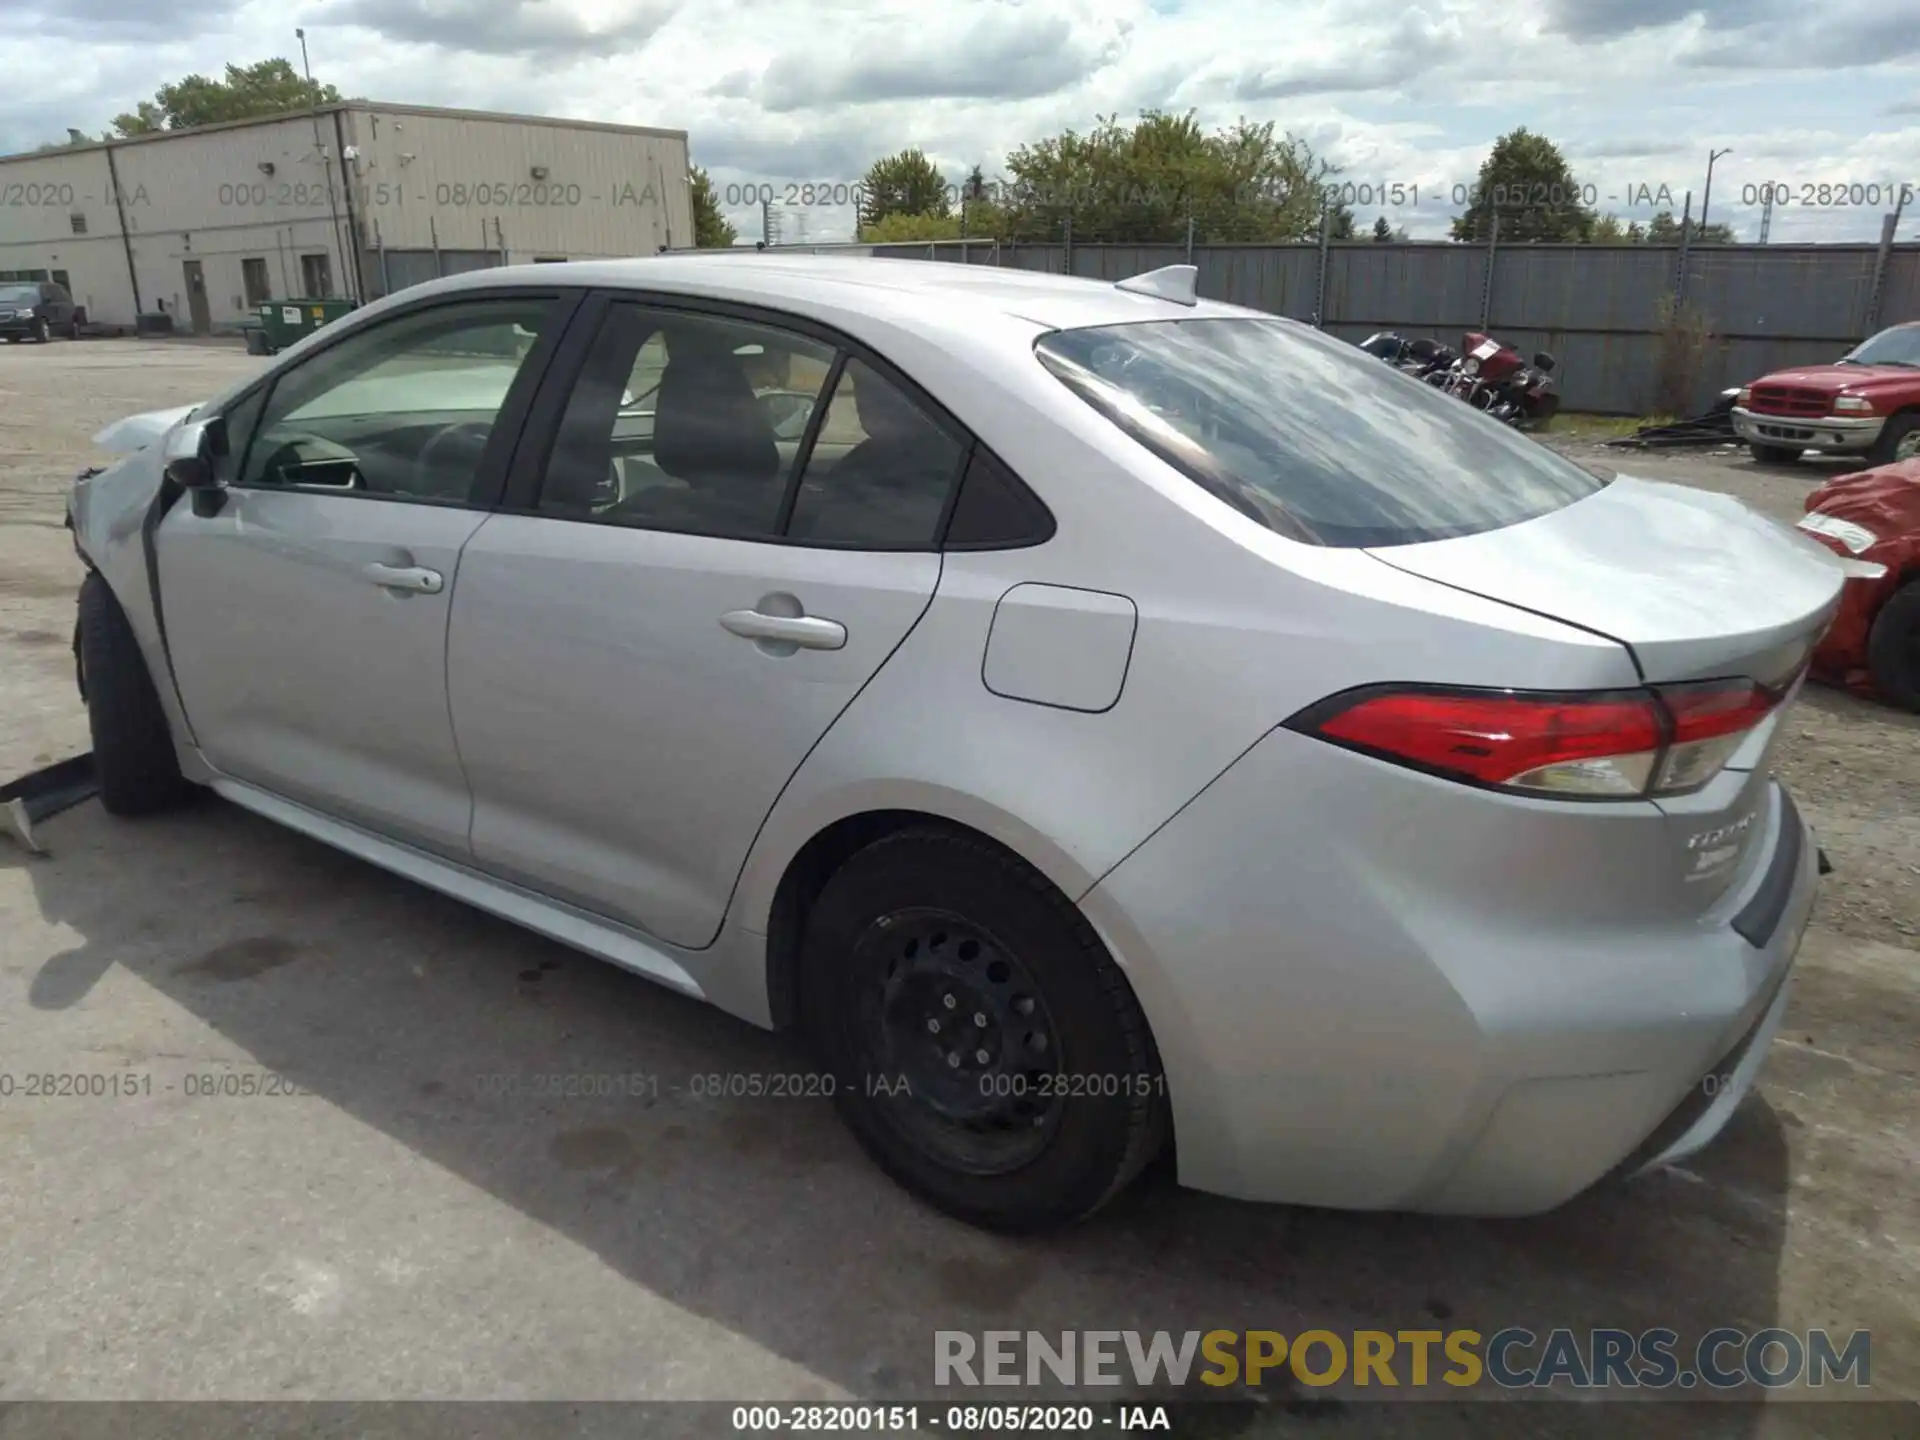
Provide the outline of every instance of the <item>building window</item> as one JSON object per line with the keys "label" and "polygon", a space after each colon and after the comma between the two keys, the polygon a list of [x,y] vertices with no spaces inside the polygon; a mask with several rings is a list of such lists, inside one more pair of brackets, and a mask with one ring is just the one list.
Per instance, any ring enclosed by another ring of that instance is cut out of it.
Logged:
{"label": "building window", "polygon": [[325,253],[303,254],[300,259],[304,298],[329,298],[333,296],[330,256]]}
{"label": "building window", "polygon": [[73,212],[69,214],[71,231],[74,235],[83,235],[89,232],[85,213]]}
{"label": "building window", "polygon": [[561,263],[567,263],[566,257],[536,256],[533,263],[538,264]]}
{"label": "building window", "polygon": [[242,264],[246,307],[252,309],[272,299],[272,294],[267,263],[263,257],[249,257],[243,259]]}

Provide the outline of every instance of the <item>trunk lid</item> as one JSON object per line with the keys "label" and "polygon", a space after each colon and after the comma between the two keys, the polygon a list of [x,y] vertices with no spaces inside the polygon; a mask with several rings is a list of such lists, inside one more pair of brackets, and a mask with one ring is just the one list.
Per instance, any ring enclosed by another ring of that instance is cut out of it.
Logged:
{"label": "trunk lid", "polygon": [[1749,733],[1712,779],[1695,792],[1657,796],[1661,840],[1669,860],[1667,893],[1648,902],[1724,924],[1755,886],[1780,836],[1768,765],[1784,717],[1804,680],[1802,668],[1837,608],[1845,572],[1843,561],[1813,540],[1723,494],[1621,477],[1594,494],[1549,515],[1491,532],[1371,551],[1378,560],[1432,580],[1573,624],[1626,645],[1647,682],[1663,686],[1691,680],[1748,677],[1772,688],[1791,680],[1795,690]]}
{"label": "trunk lid", "polygon": [[1649,683],[1743,675],[1772,686],[1797,671],[1837,607],[1844,572],[1840,560],[1814,541],[1724,495],[1622,476],[1582,500],[1542,517],[1478,534],[1371,550],[1373,557],[1403,571],[1578,626],[1626,645]]}

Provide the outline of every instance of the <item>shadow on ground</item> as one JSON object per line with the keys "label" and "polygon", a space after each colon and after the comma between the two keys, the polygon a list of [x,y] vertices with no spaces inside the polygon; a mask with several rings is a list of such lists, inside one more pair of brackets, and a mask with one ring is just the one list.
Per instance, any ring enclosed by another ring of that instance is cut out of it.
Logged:
{"label": "shadow on ground", "polygon": [[[1789,1157],[1780,1119],[1756,1099],[1690,1171],[1592,1194],[1545,1218],[1497,1223],[1321,1212],[1227,1202],[1179,1190],[1163,1171],[1077,1230],[1018,1242],[977,1233],[921,1208],[870,1167],[823,1100],[702,1098],[697,1077],[800,1071],[806,1063],[790,1043],[480,914],[211,799],[177,815],[137,824],[113,821],[91,803],[52,822],[56,855],[35,861],[0,849],[0,865],[26,868],[44,918],[83,937],[32,977],[30,999],[48,1028],[81,1006],[108,967],[121,964],[272,1070],[598,1256],[628,1279],[862,1396],[931,1395],[933,1329],[1316,1328],[1673,1327],[1688,1341],[1719,1324],[1759,1329],[1775,1322]],[[1394,1432],[1414,1419],[1403,1407],[1356,1407],[1275,1386],[1261,1405],[1217,1411],[1217,1433],[1264,1429],[1275,1404],[1321,1433]],[[537,1099],[488,1094],[484,1076],[545,1073],[656,1075],[658,1097]],[[1417,1433],[1541,1433],[1538,1407],[1423,1405]],[[1754,1411],[1657,1406],[1630,1417],[1635,1434],[1751,1433]],[[1586,1407],[1553,1406],[1553,1433],[1588,1433]]]}

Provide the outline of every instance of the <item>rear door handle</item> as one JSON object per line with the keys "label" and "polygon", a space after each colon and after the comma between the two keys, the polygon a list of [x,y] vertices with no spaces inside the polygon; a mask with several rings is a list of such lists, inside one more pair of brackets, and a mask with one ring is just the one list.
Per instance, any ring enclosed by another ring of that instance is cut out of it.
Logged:
{"label": "rear door handle", "polygon": [[836,650],[844,647],[847,639],[847,628],[837,621],[813,616],[794,617],[771,615],[754,610],[736,610],[723,615],[719,621],[730,633],[746,638],[786,643],[809,649]]}
{"label": "rear door handle", "polygon": [[443,590],[443,577],[440,572],[421,566],[391,566],[374,562],[364,567],[363,574],[371,583],[386,589],[414,593],[437,594]]}

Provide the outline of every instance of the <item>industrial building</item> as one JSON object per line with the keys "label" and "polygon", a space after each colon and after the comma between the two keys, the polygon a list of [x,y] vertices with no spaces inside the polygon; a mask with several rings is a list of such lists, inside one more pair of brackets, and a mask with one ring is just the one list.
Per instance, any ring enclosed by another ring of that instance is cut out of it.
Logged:
{"label": "industrial building", "polygon": [[93,324],[133,327],[139,315],[166,312],[176,330],[204,333],[236,328],[268,300],[315,297],[370,299],[440,275],[501,264],[650,254],[691,244],[694,235],[685,131],[351,101],[275,117],[169,131],[0,158],[0,279],[50,279],[68,287]]}

